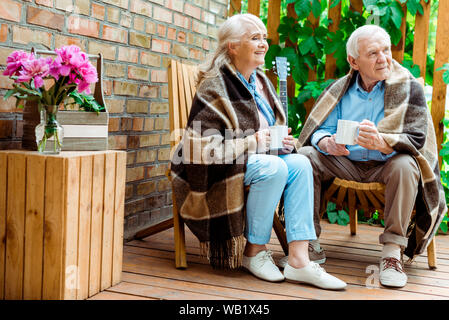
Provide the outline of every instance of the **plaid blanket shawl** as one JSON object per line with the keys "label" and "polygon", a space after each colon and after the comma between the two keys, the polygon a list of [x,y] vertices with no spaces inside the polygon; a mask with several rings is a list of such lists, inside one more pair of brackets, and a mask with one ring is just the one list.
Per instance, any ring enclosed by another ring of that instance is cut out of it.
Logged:
{"label": "plaid blanket shawl", "polygon": [[[177,207],[181,216],[189,228],[200,241],[201,253],[206,256],[213,267],[234,269],[241,266],[245,242],[243,234],[245,223],[245,211],[244,176],[248,155],[257,151],[257,142],[254,134],[260,126],[256,104],[251,94],[238,77],[233,66],[225,65],[217,77],[203,79],[193,100],[188,122],[181,141],[176,148],[171,161],[171,173],[173,190]],[[286,120],[282,105],[271,83],[262,71],[258,70],[256,75],[268,89],[270,104],[274,109],[277,124],[285,124]]]}
{"label": "plaid blanket shawl", "polygon": [[[414,157],[419,167],[421,175],[417,199],[415,204],[416,214],[410,223],[408,230],[408,244],[404,252],[410,259],[423,252],[436,232],[447,210],[444,191],[440,179],[436,138],[433,123],[425,99],[422,86],[410,73],[409,71],[393,60],[391,75],[385,82],[384,113],[385,117],[378,124],[378,131],[390,146],[398,152],[410,154]],[[351,69],[347,75],[337,80],[325,89],[317,101],[308,118],[298,139],[297,148],[310,144],[311,135],[322,124],[356,78],[357,71]]]}

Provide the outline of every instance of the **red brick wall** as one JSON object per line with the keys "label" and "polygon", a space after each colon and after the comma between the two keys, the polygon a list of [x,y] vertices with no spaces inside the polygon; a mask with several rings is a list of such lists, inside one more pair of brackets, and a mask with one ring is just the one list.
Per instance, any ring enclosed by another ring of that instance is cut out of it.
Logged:
{"label": "red brick wall", "polygon": [[[206,54],[215,47],[217,28],[226,16],[228,0],[21,0],[0,0],[0,73],[4,70],[7,56],[16,49],[29,50],[32,46],[42,49],[53,49],[69,44],[76,44],[85,51],[94,54],[101,52],[105,56],[104,71],[104,93],[110,114],[109,135],[109,148],[127,151],[127,160],[125,219],[125,238],[130,238],[139,230],[171,216],[171,193],[169,183],[165,176],[169,158],[169,124],[167,74],[166,67],[170,58],[177,58],[197,63],[203,60]],[[17,149],[21,147],[22,127],[22,111],[16,109],[14,98],[4,101],[2,96],[11,85],[11,81],[0,74],[0,149]]]}

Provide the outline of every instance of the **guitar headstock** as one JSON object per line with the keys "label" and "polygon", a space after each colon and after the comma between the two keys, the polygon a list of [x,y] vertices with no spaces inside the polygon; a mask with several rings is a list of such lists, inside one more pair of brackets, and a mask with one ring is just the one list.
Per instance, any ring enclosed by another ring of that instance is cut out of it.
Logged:
{"label": "guitar headstock", "polygon": [[276,57],[274,62],[273,60],[274,71],[278,76],[280,80],[286,80],[289,73],[287,72],[291,69],[288,66],[290,65],[286,57],[277,57]]}

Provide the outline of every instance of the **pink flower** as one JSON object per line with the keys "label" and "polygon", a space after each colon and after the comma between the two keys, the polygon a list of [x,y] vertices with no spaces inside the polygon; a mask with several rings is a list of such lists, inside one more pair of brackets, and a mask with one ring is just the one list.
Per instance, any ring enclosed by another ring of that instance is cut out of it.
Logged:
{"label": "pink flower", "polygon": [[87,62],[78,69],[78,71],[82,79],[80,83],[79,84],[78,90],[80,93],[84,91],[88,94],[92,93],[91,92],[89,85],[98,81],[98,75],[96,69],[94,68],[90,62]]}
{"label": "pink flower", "polygon": [[49,74],[50,66],[52,62],[52,58],[40,58],[38,59],[24,61],[22,70],[20,70],[19,75],[17,82],[27,82],[33,79],[35,88],[41,88],[44,84],[43,78],[44,78]]}
{"label": "pink flower", "polygon": [[4,70],[3,75],[8,76],[17,76],[22,67],[24,63],[25,62],[34,59],[34,55],[31,53],[27,53],[23,51],[19,50],[20,51],[14,51],[7,59],[7,67],[5,71]]}
{"label": "pink flower", "polygon": [[58,80],[60,76],[69,77],[68,84],[74,83],[80,86],[78,89],[79,92],[86,91],[90,94],[89,85],[90,83],[98,82],[98,76],[96,70],[89,61],[88,56],[78,47],[74,45],[65,46],[55,50],[57,56],[50,68],[50,74]]}
{"label": "pink flower", "polygon": [[72,62],[77,62],[78,57],[81,53],[80,48],[74,45],[69,46],[64,46],[59,49],[56,49],[57,56],[54,61],[52,65],[50,70],[50,74],[57,80],[58,80],[60,76],[68,76],[71,72],[76,70],[77,65]]}

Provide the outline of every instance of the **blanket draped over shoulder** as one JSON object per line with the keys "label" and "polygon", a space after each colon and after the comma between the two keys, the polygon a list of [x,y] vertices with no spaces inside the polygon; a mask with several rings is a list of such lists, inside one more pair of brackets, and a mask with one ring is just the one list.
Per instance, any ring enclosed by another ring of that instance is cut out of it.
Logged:
{"label": "blanket draped over shoulder", "polygon": [[[419,82],[409,72],[393,59],[391,76],[385,81],[384,118],[377,124],[378,131],[385,140],[395,151],[412,155],[418,165],[420,172],[420,181],[415,205],[416,213],[408,228],[408,244],[404,252],[410,259],[423,252],[436,232],[447,210],[444,191],[440,179],[437,145],[433,122],[424,97],[423,89]],[[327,87],[318,99],[308,118],[305,123],[297,143],[297,148],[310,144],[311,135],[321,125],[343,96],[349,87],[356,79],[357,71],[352,69],[347,75],[337,80]]]}
{"label": "blanket draped over shoulder", "polygon": [[[243,234],[245,226],[245,210],[244,175],[249,154],[256,153],[257,142],[254,134],[260,127],[257,108],[254,98],[238,77],[233,65],[225,64],[218,76],[206,78],[200,83],[193,101],[187,125],[180,143],[176,146],[171,162],[171,173],[173,190],[178,211],[189,228],[199,240],[202,254],[206,256],[213,267],[234,269],[241,266],[245,242]],[[285,124],[286,120],[282,105],[271,83],[261,70],[257,70],[257,77],[268,90],[269,104],[273,106],[277,124]]]}

